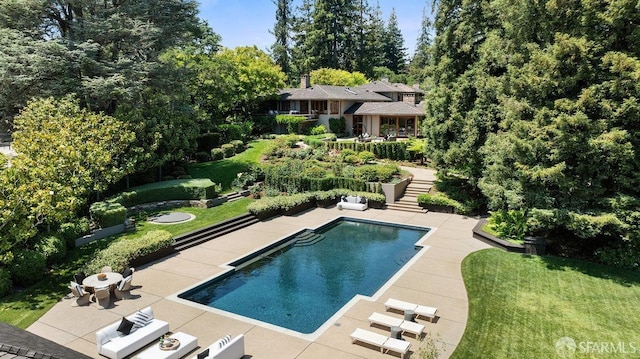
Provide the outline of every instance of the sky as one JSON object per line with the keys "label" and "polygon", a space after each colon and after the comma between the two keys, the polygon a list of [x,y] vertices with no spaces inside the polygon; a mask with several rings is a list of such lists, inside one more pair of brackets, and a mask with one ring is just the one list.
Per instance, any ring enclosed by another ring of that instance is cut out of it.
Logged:
{"label": "sky", "polygon": [[[209,26],[222,37],[222,46],[230,48],[255,45],[259,48],[266,51],[274,42],[274,38],[269,32],[274,27],[276,6],[272,0],[200,0],[200,17],[208,22]],[[382,18],[386,23],[393,9],[395,9],[400,29],[403,35],[408,55],[413,55],[422,20],[422,10],[428,5],[427,11],[431,9],[431,0],[378,0],[382,13]],[[369,0],[369,4],[375,6],[377,0]],[[301,3],[301,0],[294,0],[294,7]]]}

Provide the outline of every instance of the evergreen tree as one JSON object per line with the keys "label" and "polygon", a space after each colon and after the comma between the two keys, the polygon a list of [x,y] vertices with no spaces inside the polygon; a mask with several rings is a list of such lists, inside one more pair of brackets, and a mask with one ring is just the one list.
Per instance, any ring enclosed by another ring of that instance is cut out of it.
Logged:
{"label": "evergreen tree", "polygon": [[363,73],[369,78],[374,78],[375,74],[374,68],[380,65],[384,60],[384,49],[385,27],[380,8],[379,3],[377,3],[375,8],[369,6],[365,0],[361,6],[360,10],[362,23],[360,27],[360,33],[358,54],[356,67],[358,71]]}
{"label": "evergreen tree", "polygon": [[385,66],[395,73],[405,72],[406,60],[406,48],[404,48],[404,40],[401,32],[399,28],[397,17],[394,9],[393,8],[385,30],[384,49]]}
{"label": "evergreen tree", "polygon": [[275,42],[271,48],[271,55],[275,62],[289,78],[291,80],[291,75],[290,37],[293,20],[293,16],[291,8],[292,0],[278,0],[273,2],[277,5],[276,16],[276,21],[272,33],[275,38]]}
{"label": "evergreen tree", "polygon": [[432,43],[432,38],[431,34],[432,28],[432,24],[427,12],[427,7],[423,8],[421,27],[421,30],[417,40],[416,49],[413,57],[411,60],[409,68],[410,76],[416,83],[422,83],[426,77],[426,69],[430,62],[430,54]]}
{"label": "evergreen tree", "polygon": [[310,43],[307,41],[309,32],[311,31],[313,8],[314,0],[303,0],[301,5],[296,8],[296,14],[294,17],[292,29],[292,38],[293,46],[291,52],[291,63],[292,67],[290,79],[291,84],[295,84],[297,80],[301,75],[310,73],[309,72],[314,69],[311,67],[310,48]]}

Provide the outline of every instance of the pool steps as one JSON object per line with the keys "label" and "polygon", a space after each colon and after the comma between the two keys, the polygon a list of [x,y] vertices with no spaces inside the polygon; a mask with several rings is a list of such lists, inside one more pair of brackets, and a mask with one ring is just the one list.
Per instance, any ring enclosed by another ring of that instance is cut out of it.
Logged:
{"label": "pool steps", "polygon": [[294,246],[299,247],[312,245],[324,239],[326,237],[322,234],[318,234],[310,230],[306,230],[294,237],[296,240]]}
{"label": "pool steps", "polygon": [[217,223],[211,226],[199,229],[176,237],[173,247],[177,252],[203,243],[218,237],[246,227],[260,221],[254,214],[247,213],[222,222]]}

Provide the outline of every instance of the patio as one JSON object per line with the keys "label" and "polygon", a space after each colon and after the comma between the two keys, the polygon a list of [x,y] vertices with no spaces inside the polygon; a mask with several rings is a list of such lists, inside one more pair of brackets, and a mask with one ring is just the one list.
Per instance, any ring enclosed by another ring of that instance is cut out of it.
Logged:
{"label": "patio", "polygon": [[[271,358],[392,358],[393,354],[385,354],[363,345],[351,343],[349,334],[357,327],[388,335],[388,331],[375,327],[370,327],[367,318],[373,311],[385,313],[384,302],[390,297],[420,304],[437,307],[439,318],[435,323],[417,320],[426,326],[425,330],[446,343],[446,347],[440,358],[449,358],[462,336],[466,325],[468,304],[459,264],[470,252],[489,247],[484,243],[472,238],[472,230],[477,219],[457,215],[438,213],[417,214],[391,210],[341,211],[335,208],[317,208],[292,217],[284,216],[261,222],[137,269],[134,276],[132,293],[133,299],[116,301],[108,310],[98,310],[94,304],[86,307],[72,307],[69,300],[63,299],[27,330],[94,358],[102,358],[96,354],[95,331],[141,308],[151,305],[156,317],[169,322],[171,331],[188,333],[198,338],[199,348],[205,348],[228,333],[234,336],[244,332],[247,355],[254,359]],[[224,270],[225,264],[267,245],[303,228],[314,228],[338,216],[346,216],[438,228],[424,242],[431,247],[414,263],[401,274],[376,301],[359,300],[313,341],[176,302],[171,296]],[[412,343],[411,352],[417,352],[420,342],[410,336],[403,336]]]}

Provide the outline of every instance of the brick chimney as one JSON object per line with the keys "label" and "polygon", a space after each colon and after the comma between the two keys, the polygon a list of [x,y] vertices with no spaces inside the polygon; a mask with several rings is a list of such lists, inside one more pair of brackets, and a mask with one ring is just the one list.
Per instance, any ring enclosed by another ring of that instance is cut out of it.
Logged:
{"label": "brick chimney", "polygon": [[300,88],[304,88],[302,89],[308,88],[311,86],[310,81],[310,76],[307,74],[303,75],[302,74],[300,81]]}

